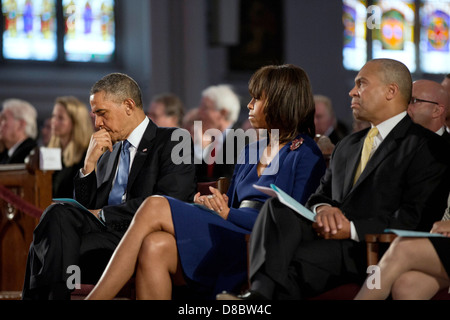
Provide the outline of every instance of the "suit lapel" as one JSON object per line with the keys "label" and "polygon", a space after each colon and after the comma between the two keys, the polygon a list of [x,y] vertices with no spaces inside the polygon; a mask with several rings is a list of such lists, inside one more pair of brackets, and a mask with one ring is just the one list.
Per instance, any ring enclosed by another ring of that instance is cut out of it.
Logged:
{"label": "suit lapel", "polygon": [[344,189],[343,195],[347,195],[353,187],[354,179],[357,167],[358,167],[364,142],[365,137],[369,129],[367,129],[365,134],[364,134],[357,140],[352,144],[348,150],[348,155],[345,168],[344,169],[345,174],[344,183]]}
{"label": "suit lapel", "polygon": [[156,137],[156,132],[157,126],[150,121],[139,145],[131,168],[127,186],[127,192],[129,191],[135,180],[141,171],[141,169],[148,155],[151,151],[151,144],[152,140]]}
{"label": "suit lapel", "polygon": [[406,134],[408,129],[412,122],[408,115],[404,117],[392,130],[384,140],[369,160],[365,168],[360,177],[354,186],[356,187],[365,180],[390,153],[397,149],[399,139],[403,139]]}

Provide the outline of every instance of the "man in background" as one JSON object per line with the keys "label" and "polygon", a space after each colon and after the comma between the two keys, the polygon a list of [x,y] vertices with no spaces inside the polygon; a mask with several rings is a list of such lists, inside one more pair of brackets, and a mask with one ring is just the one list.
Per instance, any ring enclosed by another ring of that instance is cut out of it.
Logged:
{"label": "man in background", "polygon": [[336,117],[333,109],[331,100],[327,97],[322,95],[314,95],[315,107],[315,118],[314,118],[316,129],[316,134],[326,136],[330,138],[331,142],[335,145],[344,137],[348,134],[342,129],[342,125],[338,125],[338,121]]}
{"label": "man in background", "polygon": [[448,113],[449,104],[448,94],[442,85],[436,82],[429,80],[418,80],[413,83],[412,98],[408,108],[408,114],[416,124],[417,123],[441,136],[450,143],[450,135],[446,130],[446,116]]}
{"label": "man in background", "polygon": [[184,106],[180,98],[174,94],[170,93],[164,93],[155,96],[152,100],[148,109],[147,114],[153,121],[157,125],[160,127],[181,127],[183,116],[184,118]]}
{"label": "man in background", "polygon": [[[240,151],[236,142],[231,140],[234,135],[234,130],[240,128],[238,121],[240,110],[240,101],[237,95],[230,86],[226,85],[209,86],[202,92],[202,96],[198,112],[199,119],[202,125],[202,133],[203,139],[212,138],[210,144],[200,150],[197,149],[196,158],[202,158],[202,163],[197,165],[197,178],[199,182],[216,180],[221,177],[226,177],[231,179]],[[209,138],[206,133],[211,129],[219,130],[222,133]],[[227,142],[233,144],[233,156],[227,155]],[[227,132],[227,128],[232,130]],[[196,135],[201,133],[195,132]]]}
{"label": "man in background", "polygon": [[0,115],[0,136],[5,148],[5,149],[0,156],[0,164],[24,163],[25,159],[29,154],[37,145],[36,139],[37,137],[37,113],[34,107],[29,102],[18,99],[9,99],[3,102],[3,109]]}

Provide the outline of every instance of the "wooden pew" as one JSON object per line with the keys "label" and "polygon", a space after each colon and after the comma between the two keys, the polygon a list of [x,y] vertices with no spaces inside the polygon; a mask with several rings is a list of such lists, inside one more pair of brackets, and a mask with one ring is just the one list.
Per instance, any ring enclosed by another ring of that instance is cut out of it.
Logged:
{"label": "wooden pew", "polygon": [[22,290],[28,252],[33,235],[33,231],[37,224],[40,216],[45,208],[51,204],[52,198],[52,171],[42,172],[35,161],[30,161],[30,164],[22,164],[0,165],[0,293],[0,300],[2,295],[12,296],[8,292],[18,292]]}

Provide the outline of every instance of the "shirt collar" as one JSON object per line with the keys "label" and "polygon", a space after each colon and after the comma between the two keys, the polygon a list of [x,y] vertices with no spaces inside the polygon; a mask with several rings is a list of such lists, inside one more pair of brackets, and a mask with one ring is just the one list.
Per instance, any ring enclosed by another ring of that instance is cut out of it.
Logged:
{"label": "shirt collar", "polygon": [[441,136],[444,134],[445,130],[445,126],[441,127],[437,132],[436,130],[436,134],[440,135]]}
{"label": "shirt collar", "polygon": [[398,123],[406,116],[407,112],[405,111],[400,113],[395,116],[388,119],[376,126],[383,141],[387,136]]}
{"label": "shirt collar", "polygon": [[145,117],[145,118],[132,132],[127,139],[134,148],[138,147],[141,141],[147,127],[149,123],[149,121],[148,117]]}

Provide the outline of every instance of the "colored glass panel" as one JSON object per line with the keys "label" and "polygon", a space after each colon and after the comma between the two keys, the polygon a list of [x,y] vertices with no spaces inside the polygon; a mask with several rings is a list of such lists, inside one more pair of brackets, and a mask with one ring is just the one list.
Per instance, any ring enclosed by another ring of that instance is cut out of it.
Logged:
{"label": "colored glass panel", "polygon": [[450,13],[450,0],[431,0],[422,2],[420,11],[421,15],[420,56],[422,71],[428,73],[450,73],[450,43],[449,39]]}
{"label": "colored glass panel", "polygon": [[372,58],[391,58],[402,62],[408,67],[411,72],[415,72],[417,67],[416,64],[416,48],[414,40],[415,14],[415,4],[414,0],[403,1],[404,0],[379,0],[374,2],[374,6],[379,7],[381,16],[379,18],[381,27],[373,29]]}
{"label": "colored glass panel", "polygon": [[367,59],[366,23],[367,9],[366,10],[367,1],[355,0],[343,0],[343,22],[344,28],[343,51],[343,64],[346,69],[351,70],[359,70],[366,63]]}
{"label": "colored glass panel", "polygon": [[57,59],[56,13],[56,7],[55,0],[6,0],[1,2],[4,22],[3,37],[3,57],[6,59],[48,61],[53,61]]}
{"label": "colored glass panel", "polygon": [[65,25],[64,48],[65,56],[67,61],[94,62],[108,62],[112,61],[115,50],[115,28],[114,5],[114,0],[87,0],[63,0],[64,20]]}

